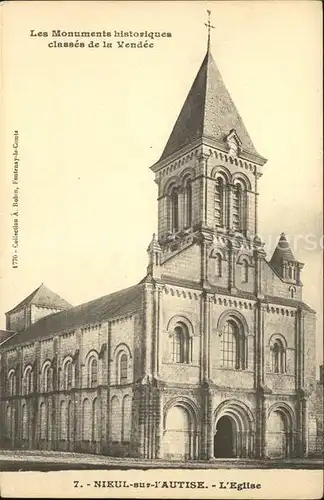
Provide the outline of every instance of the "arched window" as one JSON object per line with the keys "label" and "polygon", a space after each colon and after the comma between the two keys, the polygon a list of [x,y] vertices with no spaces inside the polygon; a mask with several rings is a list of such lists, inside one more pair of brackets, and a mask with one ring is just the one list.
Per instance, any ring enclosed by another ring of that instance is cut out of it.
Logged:
{"label": "arched window", "polygon": [[233,195],[233,229],[237,231],[241,230],[240,229],[241,216],[240,209],[241,191],[241,187],[238,183],[234,188]]}
{"label": "arched window", "polygon": [[294,287],[290,287],[289,290],[290,294],[290,298],[294,298],[295,297],[296,289]]}
{"label": "arched window", "polygon": [[187,327],[184,325],[179,325],[174,328],[172,347],[172,356],[173,362],[178,363],[190,363],[192,354],[191,351],[191,339]]}
{"label": "arched window", "polygon": [[215,258],[215,273],[216,277],[221,277],[222,275],[222,256],[219,254],[217,254]]}
{"label": "arched window", "polygon": [[29,364],[29,366],[27,366],[24,373],[23,382],[23,390],[25,395],[27,395],[31,393],[32,391],[32,368]]}
{"label": "arched window", "polygon": [[64,390],[69,390],[72,388],[73,378],[73,368],[72,359],[71,361],[70,359],[66,361],[63,367],[63,373],[64,379],[63,377],[64,383]]}
{"label": "arched window", "polygon": [[293,263],[289,263],[288,266],[288,279],[291,280],[296,280],[296,268],[294,264]]}
{"label": "arched window", "polygon": [[247,261],[245,260],[243,260],[241,264],[241,279],[243,283],[247,283],[249,280],[249,265]]}
{"label": "arched window", "polygon": [[88,386],[93,388],[98,386],[98,363],[97,358],[93,357],[89,359],[88,372]]}
{"label": "arched window", "polygon": [[16,389],[16,375],[14,370],[11,370],[8,375],[8,382],[9,396],[11,396],[15,395]]}
{"label": "arched window", "polygon": [[43,368],[42,379],[42,387],[44,392],[47,392],[52,390],[52,385],[51,368],[50,364],[46,364]]}
{"label": "arched window", "polygon": [[184,226],[185,228],[189,228],[191,226],[192,222],[192,188],[191,179],[186,179],[185,183],[184,192]]}
{"label": "arched window", "polygon": [[131,360],[132,356],[128,346],[124,344],[120,344],[115,350],[116,368],[116,383],[121,385],[126,384],[132,382]]}
{"label": "arched window", "polygon": [[170,216],[171,228],[170,228],[172,232],[175,232],[179,230],[179,213],[178,190],[175,186],[171,191],[170,198]]}
{"label": "arched window", "polygon": [[128,357],[126,353],[122,353],[120,356],[119,361],[119,383],[122,384],[127,383],[128,377]]}
{"label": "arched window", "polygon": [[233,219],[233,229],[236,231],[244,231],[246,228],[246,207],[247,197],[245,185],[240,182],[235,184],[233,192],[233,208],[232,213]]}
{"label": "arched window", "polygon": [[272,372],[277,373],[285,373],[286,369],[286,355],[285,348],[281,340],[276,338],[271,347],[271,368]]}
{"label": "arched window", "polygon": [[246,350],[245,343],[245,337],[241,329],[236,322],[232,320],[227,320],[223,326],[221,334],[221,350],[222,366],[226,368],[237,369],[244,369],[246,364],[245,359]]}
{"label": "arched window", "polygon": [[219,177],[216,179],[215,192],[215,223],[216,227],[223,227],[226,225],[225,214],[225,184],[223,178]]}

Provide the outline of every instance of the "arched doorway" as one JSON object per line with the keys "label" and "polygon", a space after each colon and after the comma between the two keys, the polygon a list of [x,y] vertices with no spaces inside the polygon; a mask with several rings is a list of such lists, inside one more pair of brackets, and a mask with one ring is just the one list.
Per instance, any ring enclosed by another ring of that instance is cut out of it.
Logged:
{"label": "arched doorway", "polygon": [[214,458],[242,458],[253,457],[255,452],[254,447],[255,423],[252,412],[248,406],[243,402],[236,400],[226,400],[219,404],[215,411],[215,415],[213,435],[214,443]]}
{"label": "arched doorway", "polygon": [[171,460],[188,460],[193,458],[193,441],[195,433],[193,431],[195,427],[192,416],[188,409],[181,405],[175,405],[170,408],[167,413],[165,422],[164,443],[164,457]]}
{"label": "arched doorway", "polygon": [[230,458],[234,457],[234,430],[233,426],[236,425],[230,417],[225,415],[218,420],[216,428],[216,432],[214,436],[214,458]]}
{"label": "arched doorway", "polygon": [[286,416],[281,410],[275,410],[270,413],[268,420],[267,429],[267,454],[269,458],[284,458],[288,456],[288,435],[287,420]]}

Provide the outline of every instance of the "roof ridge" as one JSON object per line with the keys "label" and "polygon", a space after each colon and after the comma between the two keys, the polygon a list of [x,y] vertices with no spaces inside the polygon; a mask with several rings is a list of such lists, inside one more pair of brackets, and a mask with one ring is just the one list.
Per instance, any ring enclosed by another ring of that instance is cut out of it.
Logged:
{"label": "roof ridge", "polygon": [[30,302],[38,291],[42,285],[42,284],[38,287],[26,297],[15,306],[7,312],[7,314],[14,311],[19,308]]}
{"label": "roof ridge", "polygon": [[13,341],[8,341],[7,347],[24,342],[33,342],[40,338],[44,338],[65,331],[70,331],[85,325],[101,322],[121,315],[126,316],[135,312],[139,306],[139,298],[141,294],[142,284],[136,284],[131,286],[91,300],[85,303],[79,304],[73,307],[50,314],[42,318],[30,325],[27,329],[20,332],[18,338],[13,338]]}
{"label": "roof ridge", "polygon": [[204,126],[206,118],[207,110],[206,112],[207,93],[208,74],[209,70],[209,58],[212,57],[210,50],[210,47],[208,47],[207,50],[203,63],[204,64],[206,58],[206,70],[205,83],[204,102],[203,106],[204,106],[203,116],[203,120],[202,135],[204,135]]}

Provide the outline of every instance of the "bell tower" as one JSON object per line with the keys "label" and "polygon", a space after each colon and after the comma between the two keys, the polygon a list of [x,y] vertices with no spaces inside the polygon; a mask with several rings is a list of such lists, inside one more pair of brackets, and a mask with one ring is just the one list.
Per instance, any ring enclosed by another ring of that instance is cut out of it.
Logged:
{"label": "bell tower", "polygon": [[[257,212],[258,202],[258,180],[262,174],[262,167],[267,161],[257,151],[225,85],[211,53],[210,44],[210,31],[212,27],[208,18],[208,40],[206,54],[177,119],[160,159],[151,168],[155,174],[155,180],[158,185],[158,228],[157,237],[162,250],[162,254],[179,251],[192,241],[206,241],[213,242],[213,252],[216,256],[219,247],[219,254],[228,262],[233,258],[229,254],[229,249],[235,250],[237,258],[242,253],[246,254],[248,265],[253,266],[254,252],[263,248],[258,236]],[[235,288],[235,272],[232,262],[232,278],[228,270],[226,279],[221,280],[225,287]]]}

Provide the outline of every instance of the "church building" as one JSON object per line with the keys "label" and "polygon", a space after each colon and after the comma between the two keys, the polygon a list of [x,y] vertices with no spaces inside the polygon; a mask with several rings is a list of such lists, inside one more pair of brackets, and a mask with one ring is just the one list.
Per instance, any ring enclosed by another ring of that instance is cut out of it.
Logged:
{"label": "church building", "polygon": [[6,314],[7,330],[0,335],[0,444],[2,448],[61,450],[153,459],[188,460],[209,460],[222,457],[261,458],[307,457],[312,451],[316,430],[309,403],[315,384],[315,312],[302,301],[302,263],[296,259],[283,232],[271,258],[267,259],[258,225],[258,189],[266,159],[258,153],[224,83],[209,47],[160,158],[152,167],[158,189],[157,206],[158,220],[156,234],[149,245],[147,273],[138,284],[75,307],[42,285]]}

